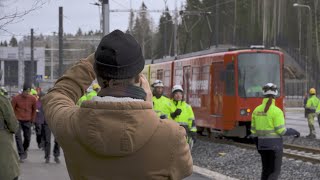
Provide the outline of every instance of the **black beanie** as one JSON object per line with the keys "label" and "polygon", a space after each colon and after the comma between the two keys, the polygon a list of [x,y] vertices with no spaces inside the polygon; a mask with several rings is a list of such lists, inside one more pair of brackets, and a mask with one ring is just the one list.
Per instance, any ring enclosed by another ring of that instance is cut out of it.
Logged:
{"label": "black beanie", "polygon": [[23,87],[23,91],[30,91],[31,89],[31,85],[27,83],[24,83]]}
{"label": "black beanie", "polygon": [[140,46],[131,34],[126,34],[119,30],[116,30],[105,36],[104,36],[97,48],[95,55],[95,68],[98,76],[103,78],[116,79],[128,79],[133,77],[139,74],[143,70],[145,62],[142,53]]}

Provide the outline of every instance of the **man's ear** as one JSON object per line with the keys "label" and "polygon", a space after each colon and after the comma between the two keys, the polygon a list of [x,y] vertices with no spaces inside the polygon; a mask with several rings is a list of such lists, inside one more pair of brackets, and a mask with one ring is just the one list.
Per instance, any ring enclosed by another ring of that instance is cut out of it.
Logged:
{"label": "man's ear", "polygon": [[136,76],[134,80],[135,85],[137,83],[139,83],[140,84],[140,74]]}

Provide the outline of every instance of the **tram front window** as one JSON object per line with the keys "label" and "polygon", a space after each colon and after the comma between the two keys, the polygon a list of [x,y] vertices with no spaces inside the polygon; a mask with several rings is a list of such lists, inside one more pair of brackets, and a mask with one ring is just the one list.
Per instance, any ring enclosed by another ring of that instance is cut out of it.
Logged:
{"label": "tram front window", "polygon": [[280,63],[279,59],[280,59],[279,55],[270,53],[243,53],[238,56],[238,84],[239,84],[238,88],[239,96],[242,97],[263,97],[262,90],[263,85],[270,82],[276,84],[280,90]]}

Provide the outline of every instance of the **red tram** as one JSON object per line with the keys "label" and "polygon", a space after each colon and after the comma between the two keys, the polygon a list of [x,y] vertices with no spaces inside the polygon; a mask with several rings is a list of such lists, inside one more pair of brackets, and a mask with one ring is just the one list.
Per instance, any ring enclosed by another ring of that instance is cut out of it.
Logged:
{"label": "red tram", "polygon": [[247,49],[235,50],[191,57],[170,61],[151,64],[145,66],[144,72],[148,77],[150,83],[157,79],[163,80],[165,87],[164,92],[169,98],[171,95],[171,87],[176,84],[181,84],[184,89],[184,98],[193,108],[195,116],[195,122],[198,129],[209,128],[226,136],[239,137],[245,137],[249,132],[251,122],[251,116],[253,109],[261,103],[263,96],[261,91],[261,87],[270,81],[279,87],[279,94],[276,100],[277,106],[283,109],[284,103],[284,79],[283,75],[284,59],[284,54],[277,50],[260,48],[249,48]]}

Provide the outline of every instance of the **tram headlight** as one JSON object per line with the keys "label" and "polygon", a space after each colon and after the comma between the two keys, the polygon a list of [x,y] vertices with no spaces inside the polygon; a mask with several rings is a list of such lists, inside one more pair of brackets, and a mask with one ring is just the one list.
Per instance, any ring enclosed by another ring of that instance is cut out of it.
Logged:
{"label": "tram headlight", "polygon": [[251,109],[247,108],[245,109],[241,109],[240,111],[240,115],[243,116],[249,115],[251,111]]}
{"label": "tram headlight", "polygon": [[245,116],[247,114],[246,109],[242,109],[241,108],[240,113],[241,116]]}

